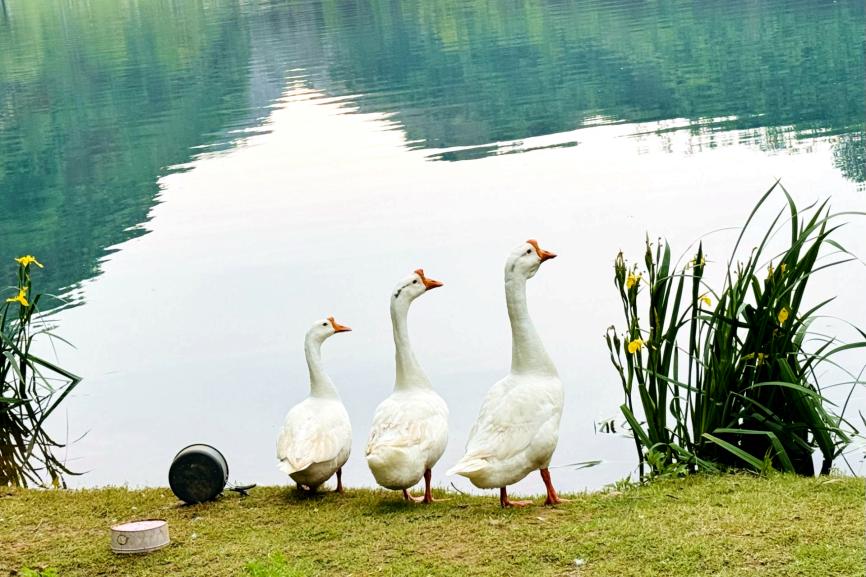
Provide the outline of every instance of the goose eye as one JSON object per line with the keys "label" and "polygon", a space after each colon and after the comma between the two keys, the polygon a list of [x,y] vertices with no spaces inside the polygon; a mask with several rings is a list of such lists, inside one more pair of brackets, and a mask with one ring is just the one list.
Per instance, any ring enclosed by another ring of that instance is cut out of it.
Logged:
{"label": "goose eye", "polygon": [[322,326],[325,327],[327,326],[327,323],[322,323]]}
{"label": "goose eye", "polygon": [[416,280],[413,280],[413,284],[417,284],[418,282],[417,278]]}
{"label": "goose eye", "polygon": [[531,253],[532,251],[532,249],[527,249],[526,253],[524,254],[528,254],[527,255]]}

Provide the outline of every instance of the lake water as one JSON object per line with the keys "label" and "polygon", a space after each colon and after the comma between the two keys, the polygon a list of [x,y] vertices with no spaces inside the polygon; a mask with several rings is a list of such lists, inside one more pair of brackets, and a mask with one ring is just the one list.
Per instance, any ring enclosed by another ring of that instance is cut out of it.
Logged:
{"label": "lake water", "polygon": [[[630,474],[635,466],[630,439],[595,433],[594,422],[617,415],[622,394],[602,337],[607,326],[622,321],[611,272],[618,249],[639,260],[645,235],[667,237],[678,254],[705,232],[742,223],[756,200],[778,177],[801,203],[831,196],[834,210],[864,210],[864,7],[861,0],[831,2],[560,1],[318,2],[265,0],[40,2],[0,0],[0,262],[31,252],[46,264],[37,281],[73,304],[53,314],[59,332],[78,348],[57,348],[60,362],[85,378],[52,426],[69,440],[68,463],[87,474],[70,480],[72,486],[165,484],[170,459],[185,444],[208,441],[227,454],[233,481],[286,483],[274,464],[274,440],[287,408],[308,394],[302,339],[312,321],[331,314],[356,330],[326,342],[324,360],[352,415],[356,439],[343,479],[349,485],[371,485],[362,450],[374,408],[393,386],[393,351],[388,314],[388,291],[405,274],[420,266],[446,286],[416,301],[409,319],[413,342],[422,365],[451,408],[451,441],[433,481],[445,485],[444,471],[459,458],[484,393],[509,367],[510,341],[502,287],[503,260],[512,247],[532,236],[559,255],[529,283],[531,313],[566,385],[566,408],[552,476],[561,489],[596,488]],[[815,279],[809,301],[839,295],[829,312],[866,327],[866,265],[858,262]],[[735,236],[728,231],[705,239],[718,276]],[[839,240],[866,256],[866,227],[862,218],[840,231]],[[542,483],[533,475],[517,491],[540,493]],[[597,459],[603,464],[583,471],[563,465]],[[865,363],[861,352],[845,358],[857,370]],[[829,319],[816,329],[847,332]],[[851,407],[866,409],[862,387]]]}

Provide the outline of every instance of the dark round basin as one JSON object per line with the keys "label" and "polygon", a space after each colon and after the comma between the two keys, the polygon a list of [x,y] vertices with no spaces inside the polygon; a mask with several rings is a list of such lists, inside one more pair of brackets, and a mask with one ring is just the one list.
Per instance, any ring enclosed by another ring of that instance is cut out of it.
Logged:
{"label": "dark round basin", "polygon": [[227,483],[229,471],[226,459],[218,450],[211,446],[204,444],[193,444],[179,451],[173,460],[169,472],[169,484],[172,491],[179,499],[189,504],[199,503],[211,500],[221,494]]}

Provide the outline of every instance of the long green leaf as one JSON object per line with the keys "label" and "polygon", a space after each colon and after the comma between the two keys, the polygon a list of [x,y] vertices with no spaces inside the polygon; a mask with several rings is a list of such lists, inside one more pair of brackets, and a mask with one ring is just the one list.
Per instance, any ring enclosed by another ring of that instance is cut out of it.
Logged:
{"label": "long green leaf", "polygon": [[708,440],[723,448],[729,452],[752,466],[755,470],[760,471],[763,467],[763,462],[739,448],[731,444],[708,433],[704,433],[702,436]]}
{"label": "long green leaf", "polygon": [[623,404],[620,409],[625,417],[635,435],[641,442],[647,448],[653,445],[649,437],[646,432],[637,420],[627,405]]}
{"label": "long green leaf", "polygon": [[770,441],[776,451],[776,456],[778,456],[782,464],[784,471],[789,472],[794,472],[794,467],[786,451],[776,434],[770,431],[751,430],[745,429],[721,428],[715,430],[714,433],[724,434],[724,433],[740,435],[745,435],[766,436]]}

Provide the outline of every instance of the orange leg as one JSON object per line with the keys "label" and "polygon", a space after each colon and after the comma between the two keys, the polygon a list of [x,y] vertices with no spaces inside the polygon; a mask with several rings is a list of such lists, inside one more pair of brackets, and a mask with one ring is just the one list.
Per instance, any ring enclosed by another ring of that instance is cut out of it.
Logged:
{"label": "orange leg", "polygon": [[343,486],[341,480],[342,475],[342,471],[341,467],[339,468],[338,468],[336,472],[337,484],[336,492],[343,495],[344,491]]}
{"label": "orange leg", "polygon": [[557,494],[555,489],[553,486],[549,471],[547,468],[540,469],[540,473],[545,484],[547,492],[547,498],[544,505],[553,505],[561,503],[568,502],[568,500],[560,498]]}
{"label": "orange leg", "polygon": [[415,497],[410,494],[407,489],[403,489],[402,492],[404,499],[408,501],[415,502],[415,503],[423,501],[423,497]]}
{"label": "orange leg", "polygon": [[500,504],[502,508],[520,507],[524,507],[533,503],[529,500],[519,501],[512,501],[508,499],[506,487],[500,487]]}
{"label": "orange leg", "polygon": [[425,493],[423,498],[423,502],[428,504],[430,503],[442,501],[446,501],[449,499],[435,499],[432,495],[431,486],[431,482],[432,472],[430,468],[426,469],[424,474],[425,486]]}
{"label": "orange leg", "polygon": [[403,491],[403,495],[404,499],[417,503],[420,502],[427,504],[440,501],[444,501],[448,499],[436,499],[432,496],[431,485],[431,481],[432,473],[430,469],[426,469],[424,473],[425,489],[423,497],[413,497],[405,488]]}

